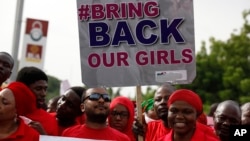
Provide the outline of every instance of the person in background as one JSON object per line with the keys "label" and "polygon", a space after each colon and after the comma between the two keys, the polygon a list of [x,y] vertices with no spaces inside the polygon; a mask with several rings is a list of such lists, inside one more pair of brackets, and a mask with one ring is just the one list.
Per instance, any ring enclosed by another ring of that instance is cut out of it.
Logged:
{"label": "person in background", "polygon": [[226,100],[222,102],[221,102],[216,109],[216,110],[214,113],[214,127],[216,134],[220,139],[222,141],[229,141],[230,132],[229,130],[229,126],[232,125],[240,125],[241,123],[241,112],[239,104],[235,101],[231,100]]}
{"label": "person in background", "polygon": [[140,131],[136,131],[136,129],[140,129],[142,127],[135,125],[135,132],[137,135],[137,132],[141,132],[140,134],[144,136],[145,137],[145,141],[154,141],[158,140],[158,138],[164,135],[170,131],[169,127],[168,126],[167,116],[168,114],[167,102],[170,96],[175,90],[175,88],[169,83],[164,83],[157,89],[154,95],[154,111],[156,112],[157,116],[159,119],[148,123],[146,129],[144,130],[145,132],[146,133],[142,134],[144,132]]}
{"label": "person in background", "polygon": [[116,129],[121,132],[125,134],[129,137],[131,141],[136,141],[135,137],[132,131],[132,127],[134,119],[135,112],[134,109],[134,105],[132,101],[128,98],[123,96],[118,96],[113,99],[110,105],[110,115],[108,119],[109,124],[112,128]]}
{"label": "person in background", "polygon": [[57,120],[59,133],[58,135],[60,136],[65,129],[73,126],[79,124],[78,119],[83,117],[83,112],[82,114],[80,106],[81,104],[81,98],[83,94],[84,94],[86,90],[84,87],[78,86],[73,86],[75,87],[71,87],[67,90],[65,92],[58,101],[57,103],[57,107],[56,111],[55,116]]}
{"label": "person in background", "polygon": [[81,125],[78,125],[65,129],[62,135],[62,136],[71,137],[81,138],[101,140],[107,140],[126,141],[130,141],[130,138],[126,135],[115,129],[107,125],[107,117],[108,119],[110,108],[109,110],[111,99],[106,89],[101,87],[97,87],[95,88],[91,88],[87,89],[82,101],[81,108],[82,112],[86,115],[86,119],[85,124]]}
{"label": "person in background", "polygon": [[23,116],[33,121],[28,124],[33,128],[36,129],[40,134],[45,135],[58,135],[58,131],[57,122],[55,118],[41,108],[37,108],[36,102],[36,98],[32,91],[24,84],[20,82],[12,82],[5,88],[11,90],[14,96],[15,96],[16,104],[17,111],[19,111],[20,116]]}
{"label": "person in background", "polygon": [[169,124],[168,126],[172,130],[164,136],[159,139],[158,141],[219,141],[219,140],[215,135],[211,129],[212,128],[208,127],[197,121],[197,119],[203,112],[203,107],[202,102],[200,98],[197,94],[190,90],[184,89],[179,89],[174,92],[169,98],[168,103],[167,101],[168,111],[168,117],[167,119]]}
{"label": "person in background", "polygon": [[244,103],[241,107],[241,124],[244,125],[250,125],[250,102],[248,102]]}
{"label": "person in background", "polygon": [[51,100],[50,98],[47,104],[47,110],[45,110],[49,113],[55,113],[57,108],[57,104],[58,100],[62,97],[60,96],[54,96],[56,97],[52,97]]}
{"label": "person in background", "polygon": [[6,52],[0,52],[0,92],[2,88],[2,84],[11,76],[12,70],[14,66],[14,60],[10,54]]}
{"label": "person in background", "polygon": [[17,82],[21,82],[23,83],[30,88],[31,91],[35,94],[37,101],[37,108],[41,108],[42,109],[47,110],[47,106],[45,101],[46,93],[47,95],[48,82],[48,78],[46,74],[40,69],[32,66],[28,66],[30,67],[24,67],[18,72],[16,80]]}
{"label": "person in background", "polygon": [[11,90],[7,88],[4,88],[0,93],[0,141],[39,141],[39,134],[37,131],[25,124],[24,120],[19,117],[20,114],[22,114],[22,109],[19,108],[21,107],[18,107],[20,100],[15,97],[15,96]]}
{"label": "person in background", "polygon": [[207,125],[213,128],[214,128],[214,123],[213,119],[214,113],[215,112],[217,107],[219,103],[213,103],[210,107],[209,111],[207,115]]}
{"label": "person in background", "polygon": [[147,124],[152,121],[154,121],[158,119],[159,119],[155,111],[154,110],[154,106],[153,108],[154,103],[154,99],[152,98],[147,100],[146,100],[142,102],[141,107],[142,105],[142,110],[143,114],[142,121],[143,124]]}

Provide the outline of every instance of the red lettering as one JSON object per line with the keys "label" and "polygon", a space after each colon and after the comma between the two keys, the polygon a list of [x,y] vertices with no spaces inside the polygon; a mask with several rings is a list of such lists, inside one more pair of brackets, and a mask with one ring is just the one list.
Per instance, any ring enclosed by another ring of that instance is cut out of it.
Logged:
{"label": "red lettering", "polygon": [[104,8],[103,5],[99,4],[93,4],[92,7],[92,19],[97,20],[101,20],[105,18]]}
{"label": "red lettering", "polygon": [[128,56],[129,55],[125,52],[119,52],[115,53],[111,52],[111,53],[107,54],[109,53],[103,53],[100,55],[96,53],[93,53],[89,55],[88,59],[88,63],[90,67],[95,68],[100,67],[102,65],[106,67],[112,67],[116,65],[119,66],[125,65],[123,66],[129,66],[129,63],[127,62]]}
{"label": "red lettering", "polygon": [[88,63],[90,66],[91,67],[95,68],[99,66],[101,62],[100,56],[98,54],[92,53],[94,54],[90,54],[88,58]]}
{"label": "red lettering", "polygon": [[185,49],[182,51],[182,55],[184,58],[183,57],[182,62],[187,63],[191,63],[193,61],[192,50],[190,49]]}
{"label": "red lettering", "polygon": [[169,64],[167,57],[168,57],[168,52],[165,50],[159,50],[161,51],[157,51],[157,61],[158,59],[157,63],[160,64],[162,64],[162,60],[164,64]]}
{"label": "red lettering", "polygon": [[129,66],[128,61],[127,63],[128,55],[126,52],[118,52],[117,55],[117,64],[118,66],[122,66],[122,62],[125,66]]}
{"label": "red lettering", "polygon": [[143,51],[139,51],[136,55],[136,63],[139,65],[144,65],[148,64],[147,52]]}
{"label": "red lettering", "polygon": [[170,54],[171,58],[170,61],[171,59],[171,64],[180,64],[182,62],[180,60],[176,60],[175,57],[175,50],[170,50]]}

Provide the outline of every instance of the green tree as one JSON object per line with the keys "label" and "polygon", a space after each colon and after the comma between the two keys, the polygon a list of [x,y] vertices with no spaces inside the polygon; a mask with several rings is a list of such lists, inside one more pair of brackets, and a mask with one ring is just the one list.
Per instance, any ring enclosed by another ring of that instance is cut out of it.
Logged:
{"label": "green tree", "polygon": [[204,41],[202,44],[201,51],[197,53],[196,57],[197,67],[197,73],[196,78],[192,84],[186,85],[179,85],[178,88],[188,88],[193,90],[197,92],[201,97],[204,103],[209,104],[220,101],[228,99],[236,100],[242,103],[250,100],[249,95],[250,97],[250,25],[248,19],[250,16],[250,10],[243,12],[243,16],[244,22],[243,26],[238,34],[232,33],[229,39],[225,41],[217,40],[214,38],[210,38],[210,54],[206,49],[206,45]]}
{"label": "green tree", "polygon": [[47,93],[46,100],[47,101],[51,98],[55,96],[58,96],[59,95],[60,87],[60,83],[62,81],[57,78],[49,75],[48,75],[48,89]]}

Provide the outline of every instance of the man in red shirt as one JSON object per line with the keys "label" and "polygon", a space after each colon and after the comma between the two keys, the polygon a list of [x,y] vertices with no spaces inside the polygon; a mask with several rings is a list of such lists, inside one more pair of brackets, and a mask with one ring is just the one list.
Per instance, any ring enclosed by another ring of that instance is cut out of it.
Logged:
{"label": "man in red shirt", "polygon": [[84,95],[81,106],[81,110],[86,114],[86,119],[85,124],[81,125],[77,125],[64,130],[62,136],[71,137],[81,138],[103,140],[107,140],[126,141],[130,141],[130,138],[126,135],[122,133],[117,130],[112,128],[107,124],[107,120],[109,113],[110,109],[109,108],[111,100],[111,99],[105,88],[97,87],[99,88],[93,88],[87,89],[86,93]]}
{"label": "man in red shirt", "polygon": [[167,103],[168,99],[170,96],[175,90],[175,88],[169,83],[164,83],[157,89],[153,99],[154,99],[154,110],[156,113],[159,119],[159,120],[152,121],[147,124],[143,131],[139,130],[143,128],[141,124],[137,121],[135,123],[133,127],[133,130],[135,134],[138,134],[144,136],[144,140],[147,141],[155,141],[159,138],[167,134],[170,130],[168,126],[167,115],[168,117],[168,112]]}
{"label": "man in red shirt", "polygon": [[154,96],[154,109],[156,113],[159,118],[159,120],[154,121],[150,122],[147,124],[146,135],[145,141],[156,141],[158,138],[163,136],[170,131],[168,124],[167,118],[168,114],[167,102],[170,96],[175,90],[175,88],[171,85],[169,83],[165,83],[159,87],[156,92]]}
{"label": "man in red shirt", "polygon": [[1,87],[2,85],[10,76],[11,75],[14,64],[14,61],[12,57],[9,53],[5,52],[0,52],[0,92],[2,88]]}

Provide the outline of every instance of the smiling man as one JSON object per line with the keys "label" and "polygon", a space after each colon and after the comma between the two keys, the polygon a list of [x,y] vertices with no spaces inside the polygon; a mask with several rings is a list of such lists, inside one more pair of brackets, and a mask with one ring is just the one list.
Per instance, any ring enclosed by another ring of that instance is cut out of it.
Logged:
{"label": "smiling man", "polygon": [[109,110],[111,99],[106,89],[101,87],[96,87],[98,88],[89,88],[83,96],[82,100],[81,109],[86,115],[86,119],[85,124],[81,125],[78,125],[65,129],[62,135],[63,136],[81,138],[91,139],[102,140],[107,140],[126,141],[130,141],[129,137],[126,135],[115,129],[114,129],[107,125],[107,119],[109,114],[110,108]]}

